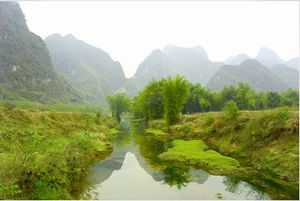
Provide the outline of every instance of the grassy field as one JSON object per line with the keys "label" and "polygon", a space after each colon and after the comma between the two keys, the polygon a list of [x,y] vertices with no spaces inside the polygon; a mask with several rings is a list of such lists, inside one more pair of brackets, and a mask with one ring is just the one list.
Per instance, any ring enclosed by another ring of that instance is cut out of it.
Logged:
{"label": "grassy field", "polygon": [[113,119],[106,115],[81,113],[77,112],[60,112],[25,110],[14,108],[0,107],[0,199],[73,199],[72,194],[75,183],[81,179],[86,175],[88,167],[95,161],[104,157],[111,152],[112,148],[109,139],[118,132],[118,125]]}

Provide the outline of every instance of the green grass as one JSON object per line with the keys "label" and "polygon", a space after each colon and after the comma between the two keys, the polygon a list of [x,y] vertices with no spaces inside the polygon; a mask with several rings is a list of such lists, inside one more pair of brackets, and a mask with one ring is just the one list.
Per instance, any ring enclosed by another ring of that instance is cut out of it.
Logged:
{"label": "green grass", "polygon": [[43,111],[47,111],[68,112],[76,112],[93,113],[97,113],[100,115],[103,113],[107,113],[106,108],[103,107],[97,104],[77,103],[64,103],[60,102],[43,104],[38,102],[34,102],[26,100],[17,100],[13,101],[3,100],[1,102],[0,100],[0,105],[9,109],[15,108],[31,110]]}
{"label": "green grass", "polygon": [[99,115],[75,112],[52,112],[48,111],[44,112],[31,110],[11,109],[0,107],[0,199],[75,199],[72,196],[73,188],[79,180],[85,176],[90,165],[96,160],[102,159],[111,152],[112,148],[109,140],[112,136],[117,134],[118,125],[113,119],[105,115]]}
{"label": "green grass", "polygon": [[145,129],[145,132],[149,134],[155,135],[159,135],[159,136],[163,135],[167,135],[165,132],[159,129],[151,128],[147,128],[149,129]]}
{"label": "green grass", "polygon": [[239,162],[235,159],[230,157],[224,156],[213,150],[207,150],[207,145],[201,140],[192,140],[188,141],[180,140],[176,140],[171,143],[173,147],[169,149],[165,152],[159,155],[159,158],[162,160],[172,162],[183,163],[197,166],[203,168],[207,170],[211,173],[222,174],[226,175],[231,173],[239,168]]}
{"label": "green grass", "polygon": [[[266,173],[276,181],[281,181],[298,189],[299,179],[299,112],[282,108],[262,111],[241,111],[239,115],[235,121],[227,121],[223,112],[196,113],[198,114],[181,116],[179,123],[169,128],[168,132],[172,139],[201,139],[212,149],[216,150],[220,153],[235,158],[260,172]],[[157,120],[149,123],[153,128],[167,129],[162,127],[162,120]],[[184,135],[181,128],[186,124],[189,125],[191,132]]]}

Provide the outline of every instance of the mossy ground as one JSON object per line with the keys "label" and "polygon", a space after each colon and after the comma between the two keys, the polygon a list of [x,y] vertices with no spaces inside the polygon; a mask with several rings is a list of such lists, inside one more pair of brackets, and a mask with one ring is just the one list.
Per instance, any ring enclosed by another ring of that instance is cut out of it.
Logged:
{"label": "mossy ground", "polygon": [[147,129],[145,129],[145,133],[151,134],[154,135],[159,135],[160,136],[165,135],[167,134],[163,131],[159,129],[149,128]]}
{"label": "mossy ground", "polygon": [[72,195],[73,187],[77,181],[83,178],[92,162],[105,156],[110,153],[112,148],[109,140],[111,136],[116,135],[118,126],[116,122],[111,118],[105,115],[100,115],[72,112],[45,112],[16,109],[9,109],[0,107],[0,199],[73,199]]}
{"label": "mossy ground", "polygon": [[213,150],[208,150],[207,144],[201,140],[192,140],[188,141],[180,140],[176,140],[171,143],[173,147],[169,149],[165,152],[159,155],[159,157],[161,160],[179,163],[183,163],[192,165],[200,167],[207,170],[211,173],[218,174],[227,174],[232,173],[239,170],[239,163],[236,159],[226,156],[224,156]]}

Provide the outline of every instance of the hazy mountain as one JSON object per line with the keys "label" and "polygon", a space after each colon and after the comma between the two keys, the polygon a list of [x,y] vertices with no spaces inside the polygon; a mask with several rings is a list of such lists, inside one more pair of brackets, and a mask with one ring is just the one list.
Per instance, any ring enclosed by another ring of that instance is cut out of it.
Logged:
{"label": "hazy mountain", "polygon": [[191,48],[186,48],[178,47],[171,45],[167,45],[163,51],[159,50],[155,50],[139,65],[137,70],[135,74],[132,79],[133,80],[143,86],[145,84],[152,79],[156,79],[169,76],[173,76],[179,74],[185,76],[189,81],[194,82],[199,82],[205,84],[212,77],[219,67],[221,63],[212,62],[208,59],[206,51],[202,47],[198,46]]}
{"label": "hazy mountain", "polygon": [[272,50],[268,48],[264,47],[262,47],[259,52],[257,56],[256,55],[256,60],[260,62],[263,65],[267,67],[270,67],[276,64],[281,64],[285,62]]}
{"label": "hazy mountain", "polygon": [[107,53],[100,49],[92,46],[80,40],[76,39],[73,35],[69,34],[64,37],[58,34],[53,34],[45,39],[55,70],[64,76],[78,92],[85,101],[92,102],[102,102],[107,94],[110,94],[115,92],[124,86],[126,79],[122,68],[119,62],[113,61],[111,57]]}
{"label": "hazy mountain", "polygon": [[231,56],[229,57],[222,62],[227,65],[231,63],[230,62],[236,57],[233,56]]}
{"label": "hazy mountain", "polygon": [[13,99],[18,99],[23,98],[43,102],[52,100],[75,101],[78,99],[75,93],[67,83],[54,72],[47,48],[42,39],[38,36],[30,32],[26,24],[25,18],[18,3],[14,2],[0,2],[0,83],[0,98]]}
{"label": "hazy mountain", "polygon": [[244,54],[240,54],[230,60],[230,62],[226,64],[233,65],[238,65],[242,63],[244,61],[250,59],[250,57],[248,55]]}
{"label": "hazy mountain", "polygon": [[299,72],[299,57],[296,57],[289,60],[290,61],[285,62],[285,66],[286,65],[290,67],[292,67],[298,70]]}
{"label": "hazy mountain", "polygon": [[247,82],[253,89],[257,90],[280,91],[286,90],[288,88],[287,84],[274,74],[267,68],[252,58],[251,60],[247,60],[238,65],[225,65],[221,67],[208,83],[207,87],[215,91],[220,90],[225,86],[233,85],[237,86],[239,82]]}
{"label": "hazy mountain", "polygon": [[273,66],[270,69],[273,73],[283,80],[289,87],[294,88],[299,88],[299,72],[295,69],[291,67],[287,66],[283,64],[277,64]]}

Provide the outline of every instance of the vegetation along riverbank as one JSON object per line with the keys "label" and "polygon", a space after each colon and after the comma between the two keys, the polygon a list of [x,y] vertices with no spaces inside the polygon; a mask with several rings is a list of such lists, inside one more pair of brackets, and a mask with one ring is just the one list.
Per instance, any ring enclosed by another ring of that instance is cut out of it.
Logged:
{"label": "vegetation along riverbank", "polygon": [[57,112],[26,110],[15,108],[0,107],[0,199],[72,199],[72,196],[77,189],[76,182],[85,176],[90,165],[95,161],[103,158],[112,151],[112,147],[109,141],[111,137],[117,134],[119,125],[109,116],[102,114],[91,114],[76,112]]}

